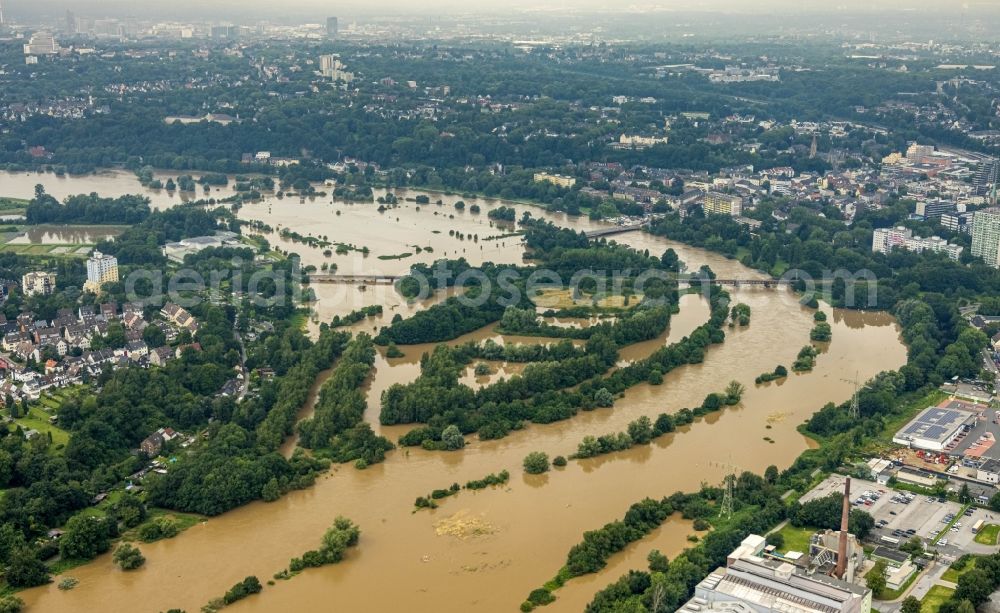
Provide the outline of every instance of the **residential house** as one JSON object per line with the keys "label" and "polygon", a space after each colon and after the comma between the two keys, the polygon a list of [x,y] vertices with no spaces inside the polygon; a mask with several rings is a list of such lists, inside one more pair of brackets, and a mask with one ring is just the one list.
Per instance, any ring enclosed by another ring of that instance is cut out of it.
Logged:
{"label": "residential house", "polygon": [[170,359],[174,357],[174,352],[170,347],[164,346],[163,347],[159,347],[149,352],[149,363],[159,367],[164,366]]}
{"label": "residential house", "polygon": [[134,361],[149,355],[149,349],[145,342],[139,340],[127,343],[125,348],[127,357]]}

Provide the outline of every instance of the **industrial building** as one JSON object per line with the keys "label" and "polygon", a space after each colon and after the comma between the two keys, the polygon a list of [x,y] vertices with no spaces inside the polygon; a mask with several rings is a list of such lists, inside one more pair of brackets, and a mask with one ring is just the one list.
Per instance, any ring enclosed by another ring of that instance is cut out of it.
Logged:
{"label": "industrial building", "polygon": [[228,246],[238,246],[242,245],[237,234],[227,231],[219,231],[213,236],[207,236],[187,238],[177,242],[167,242],[162,249],[163,255],[174,262],[183,262],[186,255],[200,252],[204,249],[212,247],[216,248]]}
{"label": "industrial building", "polygon": [[867,613],[871,610],[872,592],[865,587],[816,572],[811,574],[806,570],[784,561],[763,557],[765,537],[751,534],[728,557],[727,566],[716,570],[696,586],[694,596],[678,610],[683,613],[700,613],[708,611],[757,612],[784,611],[790,613]]}
{"label": "industrial building", "polygon": [[789,613],[867,613],[871,610],[872,592],[863,585],[854,584],[865,553],[857,539],[848,532],[850,508],[850,478],[846,478],[843,497],[841,527],[840,531],[826,531],[813,536],[810,547],[810,559],[806,565],[800,566],[766,553],[766,538],[758,535],[750,535],[727,557],[727,566],[716,570],[696,586],[694,597],[678,610],[684,613],[699,613],[704,611],[755,612],[783,611]]}
{"label": "industrial building", "polygon": [[929,407],[923,411],[893,436],[894,443],[918,449],[941,452],[949,451],[952,446],[963,435],[970,431],[976,424],[978,415],[972,412],[960,409],[941,407]]}

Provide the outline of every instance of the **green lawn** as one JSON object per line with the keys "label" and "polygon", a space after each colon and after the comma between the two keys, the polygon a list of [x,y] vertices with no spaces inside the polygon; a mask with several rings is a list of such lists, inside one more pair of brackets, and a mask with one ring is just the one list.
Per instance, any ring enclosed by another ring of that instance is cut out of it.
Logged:
{"label": "green lawn", "polygon": [[49,423],[49,414],[37,407],[31,407],[28,416],[18,418],[14,421],[24,429],[35,429],[43,435],[51,432],[53,444],[57,446],[61,445],[65,446],[69,441],[69,433]]}
{"label": "green lawn", "polygon": [[140,527],[161,517],[169,519],[179,528],[178,533],[182,532],[191,527],[201,522],[205,521],[205,517],[195,514],[185,513],[154,507],[148,509],[147,518],[145,522],[139,526],[124,531],[121,536],[122,541],[127,542],[140,541],[138,535]]}
{"label": "green lawn", "polygon": [[777,532],[784,538],[784,545],[777,550],[782,553],[793,551],[808,553],[809,549],[810,539],[815,530],[811,528],[798,528],[790,525],[785,526]]}
{"label": "green lawn", "polygon": [[293,315],[289,318],[289,328],[296,328],[305,331],[307,327],[309,320],[308,314],[304,310]]}
{"label": "green lawn", "polygon": [[28,204],[29,204],[29,200],[4,196],[0,196],[0,213],[5,215],[24,214]]}
{"label": "green lawn", "polygon": [[921,613],[936,613],[942,604],[954,594],[954,590],[940,585],[934,585],[921,602]]}
{"label": "green lawn", "polygon": [[968,557],[969,561],[962,567],[962,571],[954,567],[959,563],[957,559],[941,576],[941,581],[947,581],[950,583],[958,583],[958,578],[976,567],[976,556],[970,555]]}
{"label": "green lawn", "polygon": [[1000,534],[1000,525],[994,524],[987,524],[977,533],[974,539],[976,543],[987,545],[996,545]]}
{"label": "green lawn", "polygon": [[[94,246],[87,244],[66,244],[62,245],[52,244],[7,244],[0,245],[0,252],[9,253],[14,253],[25,256],[42,256],[60,258],[87,258],[87,253],[80,250]],[[61,252],[55,250],[60,247],[66,248]]]}

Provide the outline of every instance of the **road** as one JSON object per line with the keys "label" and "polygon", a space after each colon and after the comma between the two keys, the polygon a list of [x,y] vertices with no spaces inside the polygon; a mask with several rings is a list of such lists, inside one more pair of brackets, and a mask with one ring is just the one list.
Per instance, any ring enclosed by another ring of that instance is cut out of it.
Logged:
{"label": "road", "polygon": [[247,370],[245,365],[246,363],[247,357],[245,344],[241,336],[236,329],[234,323],[234,331],[233,329],[234,338],[240,346],[240,367],[242,375],[242,379],[239,393],[236,398],[236,402],[239,403],[243,400],[248,390],[249,384],[249,379]]}

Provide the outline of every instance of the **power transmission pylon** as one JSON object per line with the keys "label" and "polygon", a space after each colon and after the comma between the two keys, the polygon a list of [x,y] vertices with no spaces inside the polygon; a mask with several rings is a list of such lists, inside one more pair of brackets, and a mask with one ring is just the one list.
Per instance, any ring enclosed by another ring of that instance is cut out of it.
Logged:
{"label": "power transmission pylon", "polygon": [[854,391],[849,409],[849,415],[852,419],[856,420],[860,419],[859,398],[859,394],[862,388],[860,385],[859,373],[856,373],[855,379],[842,379],[842,381],[854,384]]}
{"label": "power transmission pylon", "polygon": [[723,497],[720,506],[720,517],[726,519],[732,516],[734,509],[734,493],[737,469],[735,465],[730,461],[729,463],[720,463],[710,462],[710,465],[718,466],[725,470],[725,474],[723,482]]}
{"label": "power transmission pylon", "polygon": [[724,480],[724,492],[722,501],[720,505],[720,518],[725,519],[729,519],[733,513],[733,502],[734,492],[735,474],[731,472],[725,475]]}

